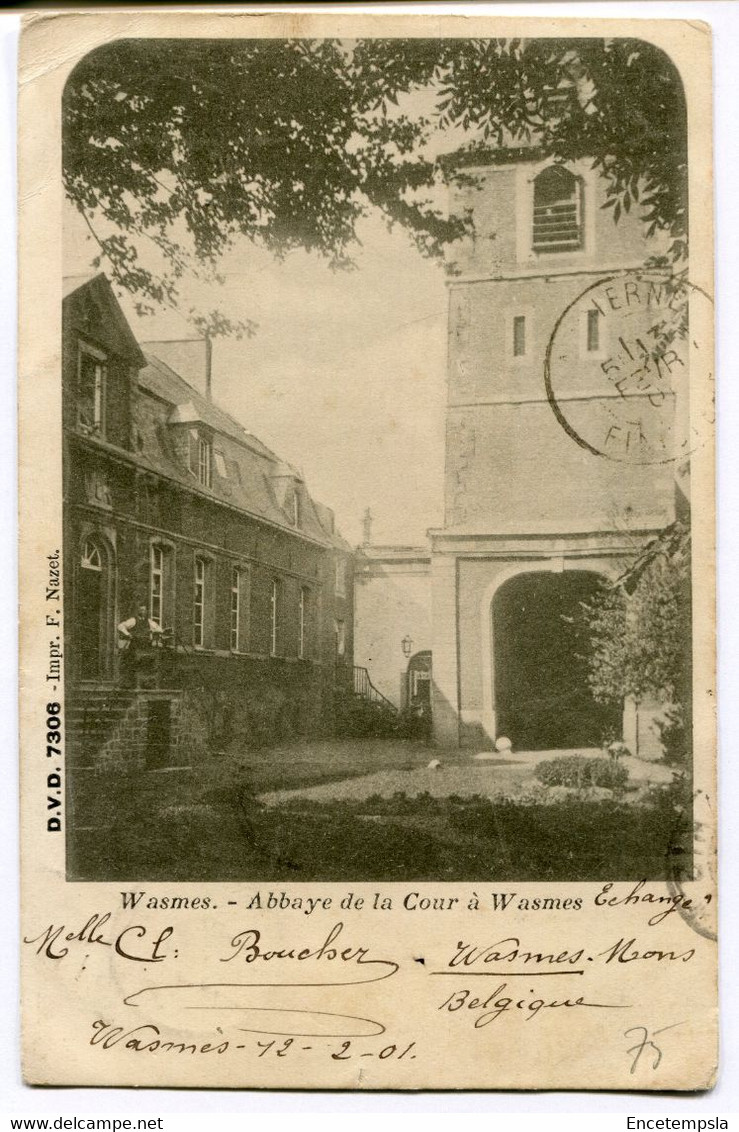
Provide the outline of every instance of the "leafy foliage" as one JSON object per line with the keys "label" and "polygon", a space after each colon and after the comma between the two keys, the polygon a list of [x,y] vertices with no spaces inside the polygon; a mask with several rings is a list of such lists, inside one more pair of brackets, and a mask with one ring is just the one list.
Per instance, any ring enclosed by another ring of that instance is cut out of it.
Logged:
{"label": "leafy foliage", "polygon": [[605,703],[631,696],[638,700],[651,696],[671,706],[663,737],[667,740],[673,762],[681,745],[684,756],[690,731],[691,697],[691,603],[689,530],[679,521],[659,535],[646,549],[617,586],[601,590],[594,600],[583,607],[591,642],[589,681],[596,699]]}
{"label": "leafy foliage", "polygon": [[639,699],[649,695],[668,702],[683,702],[690,682],[690,541],[688,531],[680,524],[675,524],[654,541],[617,587],[602,590],[585,608],[590,634],[592,657],[589,679],[594,694],[599,701],[607,702],[629,696]]}
{"label": "leafy foliage", "polygon": [[[85,216],[119,284],[140,295],[149,303],[175,302],[179,279],[194,264],[210,272],[238,234],[280,256],[299,246],[323,255],[336,267],[349,267],[348,246],[354,241],[356,223],[370,199],[389,215],[412,225],[419,240],[431,248],[455,229],[431,211],[422,213],[402,199],[406,188],[428,181],[432,168],[421,160],[403,161],[423,126],[400,117],[363,129],[366,102],[359,95],[345,49],[331,40],[156,41],[118,41],[85,57],[68,82],[64,100],[64,178],[67,194]],[[164,265],[160,273],[142,265],[140,243],[153,243]],[[113,234],[98,234],[97,221],[114,227]]]}
{"label": "leafy foliage", "polygon": [[[672,238],[672,259],[684,255],[686,234],[686,123],[682,87],[670,60],[657,48],[637,40],[402,40],[119,40],[91,53],[80,62],[67,83],[63,104],[64,182],[67,195],[85,218],[116,283],[136,295],[142,311],[180,302],[180,282],[189,271],[215,279],[220,257],[241,236],[281,257],[298,246],[325,257],[335,268],[351,268],[359,219],[378,208],[389,225],[402,224],[423,254],[437,255],[465,230],[466,218],[442,217],[429,194],[441,176],[434,156],[442,145],[477,147],[535,144],[541,153],[562,160],[587,157],[605,178],[614,219],[638,204],[649,232],[665,229]],[[212,333],[253,332],[253,323],[233,324],[215,312],[205,318],[191,309],[190,315]]]}
{"label": "leafy foliage", "polygon": [[612,209],[615,221],[634,204],[641,204],[649,235],[665,228],[673,236],[675,257],[684,253],[687,228],[687,167],[685,102],[681,81],[664,52],[642,41],[624,38],[615,40],[512,39],[424,41],[380,40],[360,42],[356,54],[357,67],[377,84],[376,96],[387,102],[397,98],[398,91],[429,85],[436,89],[439,126],[478,130],[477,144],[498,146],[534,141],[544,154],[562,160],[589,158],[609,183],[607,206]]}

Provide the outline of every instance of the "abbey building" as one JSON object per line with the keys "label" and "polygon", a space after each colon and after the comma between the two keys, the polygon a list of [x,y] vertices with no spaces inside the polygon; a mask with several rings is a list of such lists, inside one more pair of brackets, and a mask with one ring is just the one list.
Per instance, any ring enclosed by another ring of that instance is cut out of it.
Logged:
{"label": "abbey building", "polygon": [[[168,364],[166,344],[143,345],[137,342],[104,274],[90,280],[68,280],[63,312],[64,538],[63,556],[67,739],[76,814],[72,824],[83,825],[95,807],[85,805],[84,781],[106,784],[106,767],[117,775],[153,773],[211,758],[235,741],[258,747],[294,737],[332,735],[339,702],[353,691],[353,552],[336,529],[332,510],[314,499],[301,475],[217,406],[205,379],[205,395]],[[202,343],[179,343],[180,353],[201,349]]]}

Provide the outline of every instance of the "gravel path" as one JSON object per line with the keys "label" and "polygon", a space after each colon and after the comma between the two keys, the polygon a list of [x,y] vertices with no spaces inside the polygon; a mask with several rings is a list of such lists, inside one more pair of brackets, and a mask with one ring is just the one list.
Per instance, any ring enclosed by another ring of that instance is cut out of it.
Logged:
{"label": "gravel path", "polygon": [[461,767],[455,766],[427,769],[380,771],[370,775],[296,790],[274,792],[262,795],[260,800],[267,805],[277,805],[298,798],[320,801],[345,800],[362,800],[376,793],[387,798],[399,791],[411,796],[426,792],[439,797],[455,794],[462,795],[478,794],[489,797],[499,796],[503,792],[511,792],[522,778],[529,778],[527,766],[514,767],[515,775],[506,766],[507,775],[495,774],[491,762],[477,766]]}

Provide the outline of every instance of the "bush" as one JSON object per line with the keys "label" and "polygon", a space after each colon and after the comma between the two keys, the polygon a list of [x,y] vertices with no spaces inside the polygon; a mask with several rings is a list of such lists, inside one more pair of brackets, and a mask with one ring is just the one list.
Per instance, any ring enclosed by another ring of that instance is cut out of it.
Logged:
{"label": "bush", "polygon": [[685,712],[679,707],[670,707],[665,711],[663,719],[656,722],[664,752],[663,761],[668,765],[678,767],[684,766],[688,763],[691,739],[688,728],[685,722]]}
{"label": "bush", "polygon": [[600,787],[616,790],[623,790],[629,777],[627,768],[615,761],[598,758],[587,758],[580,756],[565,756],[541,762],[535,766],[535,777],[546,786],[562,786],[579,788]]}

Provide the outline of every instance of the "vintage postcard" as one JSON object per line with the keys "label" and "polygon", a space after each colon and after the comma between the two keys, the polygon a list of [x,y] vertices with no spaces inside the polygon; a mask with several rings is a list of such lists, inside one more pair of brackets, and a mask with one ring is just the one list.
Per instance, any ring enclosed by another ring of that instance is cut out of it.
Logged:
{"label": "vintage postcard", "polygon": [[717,1078],[711,29],[697,22],[506,19],[444,15],[240,13],[236,11],[40,11],[24,19],[20,89],[20,430],[23,1073],[30,1084],[236,1088],[704,1090]]}

